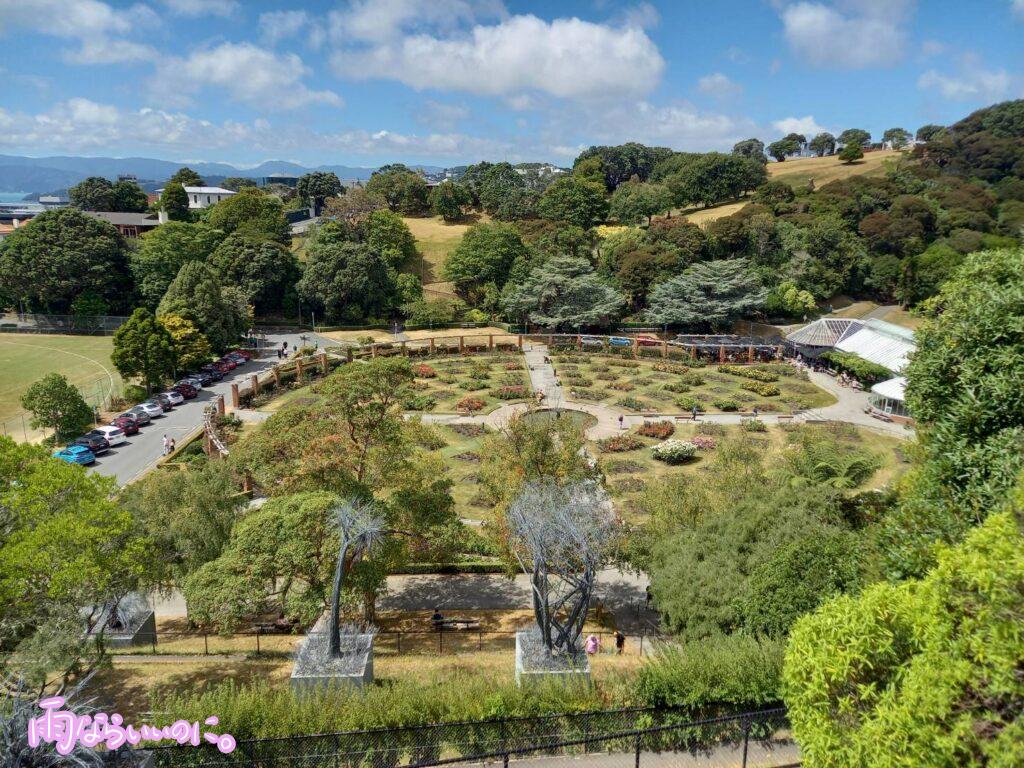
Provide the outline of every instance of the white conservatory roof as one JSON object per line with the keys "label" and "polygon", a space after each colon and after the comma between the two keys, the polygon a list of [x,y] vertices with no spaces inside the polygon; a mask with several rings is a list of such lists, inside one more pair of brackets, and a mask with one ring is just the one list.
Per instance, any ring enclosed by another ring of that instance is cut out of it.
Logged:
{"label": "white conservatory roof", "polygon": [[835,344],[835,348],[842,351],[856,354],[862,358],[882,366],[896,373],[900,373],[907,364],[909,355],[916,349],[912,331],[880,320],[867,320],[860,329],[847,335]]}
{"label": "white conservatory roof", "polygon": [[871,392],[884,398],[901,402],[905,402],[905,392],[907,381],[906,377],[896,377],[876,384],[871,387]]}
{"label": "white conservatory roof", "polygon": [[864,322],[856,319],[840,318],[821,318],[787,335],[787,340],[793,344],[812,347],[833,347],[843,338],[863,327]]}

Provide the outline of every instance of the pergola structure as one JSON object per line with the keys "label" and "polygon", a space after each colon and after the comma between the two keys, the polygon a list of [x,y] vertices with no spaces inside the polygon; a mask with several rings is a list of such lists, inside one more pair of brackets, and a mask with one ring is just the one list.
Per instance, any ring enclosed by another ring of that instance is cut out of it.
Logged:
{"label": "pergola structure", "polygon": [[717,359],[719,363],[778,359],[783,356],[784,348],[781,338],[774,339],[762,337],[731,335],[704,335],[680,334],[669,344],[688,350],[692,359],[699,357]]}

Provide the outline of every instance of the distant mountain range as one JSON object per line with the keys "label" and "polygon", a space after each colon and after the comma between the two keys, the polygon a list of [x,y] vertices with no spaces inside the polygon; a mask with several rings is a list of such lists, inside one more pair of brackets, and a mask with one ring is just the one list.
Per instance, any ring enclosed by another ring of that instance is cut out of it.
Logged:
{"label": "distant mountain range", "polygon": [[[135,157],[128,158],[57,156],[36,158],[20,156],[0,155],[0,192],[46,193],[65,189],[90,176],[101,176],[114,180],[120,175],[127,174],[136,176],[145,188],[158,186],[180,168],[186,165],[196,171],[208,181],[219,180],[230,176],[256,178],[278,174],[298,176],[311,171],[332,171],[342,179],[367,179],[376,168],[338,165],[324,165],[309,167],[286,161],[270,160],[250,168],[239,168],[226,163],[181,163],[151,158]],[[429,173],[443,170],[434,166],[417,166]]]}

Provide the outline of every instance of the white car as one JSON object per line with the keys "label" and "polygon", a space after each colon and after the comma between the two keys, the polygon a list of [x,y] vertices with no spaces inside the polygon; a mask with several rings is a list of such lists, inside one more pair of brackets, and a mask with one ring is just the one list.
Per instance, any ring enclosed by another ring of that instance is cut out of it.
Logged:
{"label": "white car", "polygon": [[158,404],[154,402],[148,402],[148,401],[139,404],[135,407],[141,409],[152,418],[158,418],[163,416],[164,414],[163,408]]}
{"label": "white car", "polygon": [[169,399],[173,406],[177,406],[183,403],[186,399],[179,392],[172,390],[164,392],[160,394]]}
{"label": "white car", "polygon": [[197,391],[203,389],[202,382],[198,379],[190,377],[186,377],[181,380],[175,383],[178,384],[187,383],[194,387]]}
{"label": "white car", "polygon": [[126,442],[127,438],[125,433],[121,428],[110,425],[98,427],[88,434],[95,434],[100,435],[106,439],[111,447]]}

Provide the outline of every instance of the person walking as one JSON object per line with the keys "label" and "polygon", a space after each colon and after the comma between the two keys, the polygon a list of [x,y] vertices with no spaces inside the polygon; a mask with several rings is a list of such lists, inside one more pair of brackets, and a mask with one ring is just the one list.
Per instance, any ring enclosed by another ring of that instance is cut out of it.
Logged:
{"label": "person walking", "polygon": [[174,438],[171,438],[169,442],[169,447],[168,445],[169,450],[169,454],[173,454],[175,452],[176,448],[176,442]]}
{"label": "person walking", "polygon": [[162,445],[163,455],[167,455],[169,446],[169,442],[168,438],[166,434],[164,434],[162,440]]}
{"label": "person walking", "polygon": [[697,405],[693,405],[692,410],[692,418],[695,423],[697,421],[698,413],[698,409]]}
{"label": "person walking", "polygon": [[620,414],[618,417],[619,429],[623,429],[624,427],[624,416]]}
{"label": "person walking", "polygon": [[617,655],[623,655],[624,649],[626,638],[624,634],[617,629],[614,634],[615,646]]}
{"label": "person walking", "polygon": [[592,634],[586,638],[585,645],[585,652],[589,655],[594,655],[600,651],[600,642],[599,638]]}
{"label": "person walking", "polygon": [[759,415],[759,407],[755,405],[753,409],[753,419],[757,419]]}

